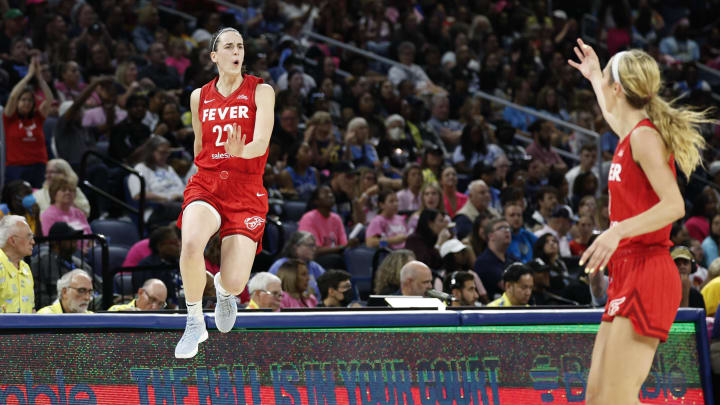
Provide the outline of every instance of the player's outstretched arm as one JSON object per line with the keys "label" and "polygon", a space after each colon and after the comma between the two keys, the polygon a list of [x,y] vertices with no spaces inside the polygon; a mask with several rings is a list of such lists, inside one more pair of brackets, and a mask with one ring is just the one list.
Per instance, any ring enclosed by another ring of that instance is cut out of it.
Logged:
{"label": "player's outstretched arm", "polygon": [[200,97],[201,89],[197,87],[191,94],[190,104],[192,121],[192,126],[194,133],[194,156],[196,157],[200,154],[202,147],[202,124],[199,119],[198,114],[199,101]]}
{"label": "player's outstretched arm", "polygon": [[607,110],[605,97],[602,88],[603,82],[607,79],[604,74],[600,64],[599,59],[592,47],[584,43],[581,39],[577,39],[577,45],[573,48],[579,62],[568,59],[568,64],[578,70],[591,84],[602,112],[604,118],[612,128],[616,128],[615,121],[612,116]]}
{"label": "player's outstretched arm", "polygon": [[683,217],[685,213],[684,201],[674,176],[668,164],[669,154],[659,134],[654,129],[647,127],[639,127],[631,135],[630,143],[634,160],[638,162],[658,197],[660,201],[648,210],[640,214],[613,225],[596,239],[583,255],[580,261],[581,265],[587,262],[586,271],[590,272],[604,268],[621,240],[655,231],[664,227]]}
{"label": "player's outstretched arm", "polygon": [[264,155],[268,148],[274,124],[274,117],[275,95],[273,88],[267,84],[259,84],[256,89],[255,97],[256,107],[256,118],[253,136],[253,140],[244,146],[243,150],[239,156],[246,159],[250,159]]}

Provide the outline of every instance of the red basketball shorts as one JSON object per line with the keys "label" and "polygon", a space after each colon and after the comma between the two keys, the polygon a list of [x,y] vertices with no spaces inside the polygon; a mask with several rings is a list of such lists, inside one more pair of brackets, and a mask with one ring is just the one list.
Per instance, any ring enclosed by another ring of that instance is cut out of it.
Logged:
{"label": "red basketball shorts", "polygon": [[[260,175],[239,174],[226,171],[219,172],[199,172],[191,177],[185,189],[184,194],[183,212],[188,205],[194,202],[203,202],[209,204],[220,216],[220,238],[239,234],[249,238],[257,243],[257,255],[262,249],[262,238],[265,226],[266,215],[268,211],[268,197]],[[182,211],[177,222],[178,227],[182,228]]]}
{"label": "red basketball shorts", "polygon": [[610,262],[609,271],[610,282],[607,293],[608,298],[602,320],[611,323],[616,315],[630,319],[637,334],[657,338],[664,342],[675,319],[681,299],[681,283],[678,270],[666,247],[657,246],[624,248],[615,252]]}

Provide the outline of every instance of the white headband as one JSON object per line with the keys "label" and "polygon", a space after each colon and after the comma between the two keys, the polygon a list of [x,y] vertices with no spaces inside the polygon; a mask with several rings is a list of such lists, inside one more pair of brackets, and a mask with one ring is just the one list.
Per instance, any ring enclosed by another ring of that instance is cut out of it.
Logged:
{"label": "white headband", "polygon": [[227,31],[234,31],[238,33],[239,35],[239,31],[234,28],[228,27],[227,28],[223,28],[217,35],[213,41],[210,49],[212,53],[214,50],[214,46],[217,40],[221,34]]}
{"label": "white headband", "polygon": [[620,61],[622,58],[627,52],[628,51],[622,51],[614,55],[612,63],[611,68],[612,75],[614,82],[618,83],[625,94],[625,90],[620,80],[619,71],[619,65]]}

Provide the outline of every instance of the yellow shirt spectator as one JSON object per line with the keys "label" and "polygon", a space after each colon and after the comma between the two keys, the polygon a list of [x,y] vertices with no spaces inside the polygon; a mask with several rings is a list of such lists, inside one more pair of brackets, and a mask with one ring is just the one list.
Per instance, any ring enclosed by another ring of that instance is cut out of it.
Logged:
{"label": "yellow shirt spectator", "polygon": [[[42,308],[36,313],[41,314],[61,314],[65,313],[61,304],[59,300],[57,300],[52,304],[48,306]],[[94,312],[88,310],[84,313],[92,313]]]}
{"label": "yellow shirt spectator", "polygon": [[720,277],[716,277],[710,281],[701,291],[705,304],[707,316],[714,316],[720,303]]}
{"label": "yellow shirt spectator", "polygon": [[111,306],[108,310],[109,312],[124,311],[136,311],[140,310],[136,307],[136,301],[134,298],[130,303],[126,304],[119,304]]}
{"label": "yellow shirt spectator", "polygon": [[[486,306],[491,307],[502,307],[515,306],[520,304],[514,304],[510,299],[507,294],[508,293],[504,293],[501,297],[491,302]],[[525,306],[530,306],[527,304],[525,304]]]}
{"label": "yellow shirt spectator", "polygon": [[34,298],[34,286],[32,274],[29,266],[24,261],[20,260],[20,269],[17,268],[9,259],[5,252],[0,249],[0,313],[32,313],[35,305]]}

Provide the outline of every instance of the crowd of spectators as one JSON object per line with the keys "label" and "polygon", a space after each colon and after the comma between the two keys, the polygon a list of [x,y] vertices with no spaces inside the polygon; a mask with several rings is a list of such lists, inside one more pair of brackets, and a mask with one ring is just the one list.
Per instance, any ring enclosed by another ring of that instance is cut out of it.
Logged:
{"label": "crowd of spectators", "polygon": [[[147,236],[131,248],[124,265],[176,266],[179,255],[178,229],[171,225],[179,214],[184,186],[195,172],[189,94],[217,74],[208,52],[211,35],[224,25],[237,28],[244,36],[244,69],[276,88],[276,115],[264,179],[272,204],[282,207],[285,200],[308,204],[270,267],[258,269],[239,299],[254,308],[345,306],[356,299],[343,252],[361,246],[389,251],[374,273],[372,289],[375,294],[421,295],[431,287],[453,295],[456,305],[589,305],[602,300],[602,277],[587,279],[576,259],[609,224],[606,178],[617,139],[603,120],[591,89],[566,62],[578,36],[593,37],[597,51],[605,57],[632,46],[646,50],[660,63],[666,83],[662,95],[701,108],[713,106],[713,87],[699,75],[696,61],[720,68],[720,29],[711,19],[720,14],[717,2],[609,1],[596,6],[554,0],[552,11],[544,0],[460,1],[234,0],[231,7],[208,1],[0,0],[0,100],[6,144],[3,210],[9,220],[0,224],[1,260],[13,262],[13,269],[53,278],[35,289],[35,309],[52,304],[62,312],[83,312],[93,294],[91,269],[73,263],[76,245],[59,242],[40,252],[56,265],[44,269],[41,258],[23,266],[17,259],[28,254],[26,236],[65,236],[89,232],[92,219],[125,215],[79,183],[83,155],[90,150],[131,166],[145,178]],[[720,177],[720,125],[701,128],[708,144],[697,179],[678,179],[685,191],[688,217],[673,226],[673,243],[690,248],[677,258],[697,264],[681,271],[685,286],[702,292],[710,314],[720,302],[720,286],[713,271],[720,240],[717,181]],[[120,309],[156,309],[180,305],[178,276],[149,271],[132,275],[133,301]],[[132,204],[140,197],[140,182],[92,154],[85,163],[84,180]],[[477,94],[482,91],[600,134],[599,140],[518,108],[489,102]],[[394,66],[304,35],[306,29],[398,62]],[[209,281],[220,265],[219,241],[215,238],[205,250]],[[27,302],[12,301],[2,310],[26,312]],[[170,8],[195,17],[191,20],[163,10]],[[584,13],[594,16],[595,24],[581,24]]]}

